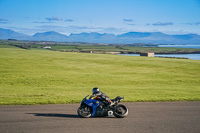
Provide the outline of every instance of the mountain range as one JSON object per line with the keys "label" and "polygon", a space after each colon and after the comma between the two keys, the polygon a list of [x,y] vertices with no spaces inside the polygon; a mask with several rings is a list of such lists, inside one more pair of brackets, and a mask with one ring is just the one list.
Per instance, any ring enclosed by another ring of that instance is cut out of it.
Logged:
{"label": "mountain range", "polygon": [[96,32],[75,34],[71,33],[69,36],[53,31],[46,32],[42,33],[37,33],[32,36],[27,35],[25,34],[19,33],[9,29],[4,29],[0,28],[0,39],[15,39],[20,40],[41,41],[46,41],[67,42],[78,42],[99,43],[107,43],[111,44],[115,43],[120,44],[125,44],[142,43],[163,44],[199,44],[200,46],[200,35],[194,34],[174,35],[165,34],[161,32],[130,32],[119,35],[109,34],[106,33],[102,34]]}

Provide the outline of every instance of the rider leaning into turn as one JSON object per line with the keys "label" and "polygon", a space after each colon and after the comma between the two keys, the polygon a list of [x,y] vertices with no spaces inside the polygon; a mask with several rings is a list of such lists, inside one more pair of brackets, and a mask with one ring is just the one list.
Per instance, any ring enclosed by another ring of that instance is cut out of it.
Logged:
{"label": "rider leaning into turn", "polygon": [[93,93],[90,97],[90,99],[94,97],[101,98],[103,100],[108,102],[110,107],[111,106],[114,104],[108,96],[104,93],[98,90],[100,89],[96,87],[95,88],[94,87],[92,91]]}

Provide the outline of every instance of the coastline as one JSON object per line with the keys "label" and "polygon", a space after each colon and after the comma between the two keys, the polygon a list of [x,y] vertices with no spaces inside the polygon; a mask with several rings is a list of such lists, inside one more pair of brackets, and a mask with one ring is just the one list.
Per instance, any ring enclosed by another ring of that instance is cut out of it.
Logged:
{"label": "coastline", "polygon": [[[200,51],[194,52],[180,52],[182,51],[178,52],[176,51],[172,52],[166,51],[164,52],[153,52],[156,54],[200,54]],[[124,51],[121,51],[120,54],[139,54],[142,52],[130,52],[126,51],[128,52]],[[112,53],[111,51],[110,53]]]}

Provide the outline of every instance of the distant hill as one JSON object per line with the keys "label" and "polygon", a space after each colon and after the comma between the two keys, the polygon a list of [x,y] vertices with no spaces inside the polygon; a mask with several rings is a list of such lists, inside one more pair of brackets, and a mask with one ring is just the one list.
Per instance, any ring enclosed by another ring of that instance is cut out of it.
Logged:
{"label": "distant hill", "polygon": [[30,40],[31,38],[32,37],[21,33],[19,33],[8,29],[4,29],[0,28],[0,39],[10,39],[25,40]]}
{"label": "distant hill", "polygon": [[119,35],[109,34],[106,33],[102,34],[95,32],[87,33],[73,34],[73,33],[68,36],[54,31],[52,31],[41,33],[36,33],[35,35],[31,36],[30,36],[13,31],[8,29],[4,29],[0,28],[0,39],[14,39],[21,40],[42,41],[47,41],[68,42],[79,42],[100,43],[108,43],[110,44],[115,43],[122,44],[143,43],[164,44],[199,44],[200,46],[200,35],[195,34],[175,35],[171,35],[165,34],[161,32],[130,32]]}
{"label": "distant hill", "polygon": [[62,42],[69,41],[69,37],[65,35],[58,33],[54,31],[48,31],[50,32],[38,33],[37,33],[32,36],[32,40],[41,41],[55,41]]}

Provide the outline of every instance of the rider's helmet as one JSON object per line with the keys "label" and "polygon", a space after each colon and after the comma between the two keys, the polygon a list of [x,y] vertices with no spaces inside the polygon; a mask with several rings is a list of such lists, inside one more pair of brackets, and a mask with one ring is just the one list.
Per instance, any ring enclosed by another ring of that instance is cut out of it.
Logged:
{"label": "rider's helmet", "polygon": [[94,93],[92,94],[97,93],[99,92],[99,88],[95,87],[96,88],[93,88],[92,92]]}

